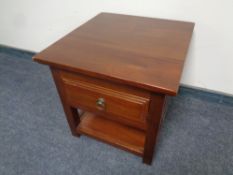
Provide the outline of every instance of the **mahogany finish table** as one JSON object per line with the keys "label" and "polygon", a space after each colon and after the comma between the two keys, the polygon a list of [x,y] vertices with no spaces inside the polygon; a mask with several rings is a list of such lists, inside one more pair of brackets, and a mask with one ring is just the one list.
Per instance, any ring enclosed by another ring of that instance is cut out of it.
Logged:
{"label": "mahogany finish table", "polygon": [[[184,62],[193,30],[195,24],[188,22],[176,21],[123,15],[106,13],[101,13],[80,27],[76,29],[64,37],[33,57],[35,61],[49,65],[66,115],[69,126],[73,135],[77,136],[84,134],[136,154],[143,157],[143,163],[151,164],[155,145],[159,129],[160,123],[163,117],[165,110],[167,96],[173,96],[177,94]],[[85,112],[81,116],[76,109],[81,109]]]}

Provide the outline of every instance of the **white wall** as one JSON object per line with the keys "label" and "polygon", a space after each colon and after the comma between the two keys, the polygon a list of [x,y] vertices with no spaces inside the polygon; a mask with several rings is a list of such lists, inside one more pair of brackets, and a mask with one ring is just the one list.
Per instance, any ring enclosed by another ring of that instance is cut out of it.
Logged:
{"label": "white wall", "polygon": [[22,0],[18,1],[12,0],[0,0],[0,44],[38,52],[46,47],[64,35],[100,12],[111,12],[135,15],[193,21],[196,23],[193,38],[187,59],[182,79],[182,83],[188,85],[226,93],[233,94],[233,4],[233,0],[194,0],[190,1],[184,0]]}

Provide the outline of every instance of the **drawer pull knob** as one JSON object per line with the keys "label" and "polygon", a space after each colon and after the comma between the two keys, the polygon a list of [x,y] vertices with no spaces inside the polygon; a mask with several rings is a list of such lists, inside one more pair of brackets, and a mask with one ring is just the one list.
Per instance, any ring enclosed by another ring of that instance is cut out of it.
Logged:
{"label": "drawer pull knob", "polygon": [[97,108],[101,110],[103,110],[105,107],[105,102],[104,98],[98,98],[96,102]]}

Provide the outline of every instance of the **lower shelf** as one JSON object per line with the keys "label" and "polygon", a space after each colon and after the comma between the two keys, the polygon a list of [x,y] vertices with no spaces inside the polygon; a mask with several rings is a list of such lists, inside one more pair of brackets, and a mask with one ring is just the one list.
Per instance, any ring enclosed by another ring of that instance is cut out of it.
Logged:
{"label": "lower shelf", "polygon": [[81,118],[81,122],[77,128],[77,132],[81,134],[87,135],[94,138],[110,144],[112,145],[131,152],[138,155],[142,156],[143,155],[145,139],[145,132],[140,130],[135,129],[107,119],[102,117],[96,116],[97,115],[91,113],[85,112]]}

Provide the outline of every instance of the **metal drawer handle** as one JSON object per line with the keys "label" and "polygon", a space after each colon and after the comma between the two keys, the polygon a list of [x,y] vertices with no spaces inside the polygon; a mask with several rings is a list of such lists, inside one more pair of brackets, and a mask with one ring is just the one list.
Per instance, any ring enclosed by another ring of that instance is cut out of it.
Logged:
{"label": "metal drawer handle", "polygon": [[105,107],[105,99],[103,98],[98,98],[96,102],[96,105],[98,109],[103,110]]}

